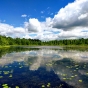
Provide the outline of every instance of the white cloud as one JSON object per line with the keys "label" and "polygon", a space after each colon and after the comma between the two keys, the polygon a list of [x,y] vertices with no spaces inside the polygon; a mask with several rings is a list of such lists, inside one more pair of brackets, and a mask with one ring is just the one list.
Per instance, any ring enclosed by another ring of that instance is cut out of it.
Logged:
{"label": "white cloud", "polygon": [[14,37],[22,37],[22,35],[26,33],[26,30],[24,28],[20,27],[14,27],[8,24],[2,23],[0,23],[0,34],[3,35]]}
{"label": "white cloud", "polygon": [[33,39],[31,36],[28,35],[30,34],[26,34],[23,36],[21,37],[23,38],[30,39],[28,38]]}
{"label": "white cloud", "polygon": [[30,32],[37,32],[41,31],[42,27],[41,29],[41,23],[37,20],[39,19],[31,18],[30,17],[29,22],[25,22],[25,28]]}
{"label": "white cloud", "polygon": [[17,33],[24,33],[25,31],[25,29],[21,27],[16,27],[15,29],[14,27],[14,32]]}
{"label": "white cloud", "polygon": [[80,28],[77,28],[73,30],[67,31],[62,31],[60,34],[59,32],[58,39],[71,39],[84,38],[88,38],[88,30],[85,26],[85,28],[80,27],[82,28],[78,27]]}
{"label": "white cloud", "polygon": [[62,28],[64,30],[72,30],[72,28],[76,29],[75,28],[80,26],[81,27],[86,27],[84,26],[88,27],[88,0],[77,0],[72,3],[70,3],[66,6],[64,7],[66,8],[61,8],[59,12],[54,16],[52,25],[53,25],[54,28],[58,28],[58,29]]}
{"label": "white cloud", "polygon": [[88,13],[84,14],[83,14],[78,17],[79,20],[84,19],[87,17],[88,17]]}
{"label": "white cloud", "polygon": [[[63,8],[61,8],[58,12],[53,18],[49,17],[47,17],[46,16],[45,21],[41,22],[36,18],[30,18],[28,22],[24,22],[24,27],[18,27],[14,28],[13,26],[7,24],[1,23],[0,24],[0,34],[7,35],[12,35],[10,36],[14,35],[14,37],[19,36],[19,37],[32,38],[34,39],[35,38],[43,40],[48,40],[59,39],[63,39],[80,38],[88,38],[88,0],[76,0],[72,3],[69,3],[68,5]],[[32,33],[33,33],[37,34],[34,36],[28,35]],[[23,17],[24,17],[28,16],[24,14]],[[40,12],[43,13],[43,11]],[[47,9],[49,9],[48,7]],[[57,32],[59,33],[56,33]]]}
{"label": "white cloud", "polygon": [[28,15],[25,14],[21,15],[21,17],[28,17],[26,16]]}

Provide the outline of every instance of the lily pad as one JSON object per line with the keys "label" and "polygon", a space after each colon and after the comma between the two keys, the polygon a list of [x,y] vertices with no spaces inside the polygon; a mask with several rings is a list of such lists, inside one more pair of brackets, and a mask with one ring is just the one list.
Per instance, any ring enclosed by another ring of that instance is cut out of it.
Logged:
{"label": "lily pad", "polygon": [[82,80],[79,80],[79,82],[82,82]]}

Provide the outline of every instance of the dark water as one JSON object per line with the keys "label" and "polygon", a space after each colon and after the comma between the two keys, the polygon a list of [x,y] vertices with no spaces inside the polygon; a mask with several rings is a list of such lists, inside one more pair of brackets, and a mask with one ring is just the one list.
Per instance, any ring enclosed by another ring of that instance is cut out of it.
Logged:
{"label": "dark water", "polygon": [[0,88],[88,88],[88,51],[70,50],[64,50],[63,48],[59,47],[52,47],[54,48],[48,47],[44,47],[26,48],[28,47],[22,48],[20,48],[16,47],[18,48],[5,49],[1,50],[0,48],[0,83]]}

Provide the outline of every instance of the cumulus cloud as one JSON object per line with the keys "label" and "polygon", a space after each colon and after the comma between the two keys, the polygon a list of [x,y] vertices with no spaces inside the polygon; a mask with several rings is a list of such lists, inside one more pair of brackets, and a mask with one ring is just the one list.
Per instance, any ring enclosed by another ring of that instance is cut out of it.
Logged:
{"label": "cumulus cloud", "polygon": [[14,27],[8,24],[2,23],[0,23],[0,35],[4,35],[14,37],[22,37],[22,35],[26,33],[26,30],[24,28],[20,27]]}
{"label": "cumulus cloud", "polygon": [[77,29],[76,30],[66,31],[62,31],[60,34],[59,32],[58,39],[71,39],[84,38],[88,38],[88,32],[84,32],[79,30],[78,32]]}
{"label": "cumulus cloud", "polygon": [[28,17],[26,16],[28,15],[25,14],[21,15],[21,17]]}
{"label": "cumulus cloud", "polygon": [[52,26],[52,27],[65,30],[71,30],[76,27],[80,27],[78,26],[82,27],[86,27],[84,26],[88,27],[88,0],[77,0],[72,3],[70,3],[66,6],[64,7],[66,8],[61,8],[59,12],[56,14],[52,20],[53,21]]}
{"label": "cumulus cloud", "polygon": [[29,22],[25,22],[25,28],[30,32],[37,32],[41,31],[41,25],[39,21],[37,20],[39,19],[31,18],[30,17]]}

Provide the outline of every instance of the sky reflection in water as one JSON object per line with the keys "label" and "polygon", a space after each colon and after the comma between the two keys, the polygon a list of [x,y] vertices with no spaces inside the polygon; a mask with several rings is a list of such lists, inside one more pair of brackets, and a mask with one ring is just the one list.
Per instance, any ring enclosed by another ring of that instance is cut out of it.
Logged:
{"label": "sky reflection in water", "polygon": [[[62,88],[87,88],[88,86],[87,81],[88,83],[88,52],[86,51],[67,50],[60,49],[54,50],[54,47],[53,49],[47,48],[49,49],[43,48],[38,49],[40,50],[33,50],[21,52],[17,52],[9,53],[8,55],[8,53],[0,58],[0,88],[4,88],[1,86],[8,86],[12,88],[39,88],[44,87],[49,88],[47,87],[56,88],[61,88],[62,85]],[[6,85],[3,85],[4,84]]]}

